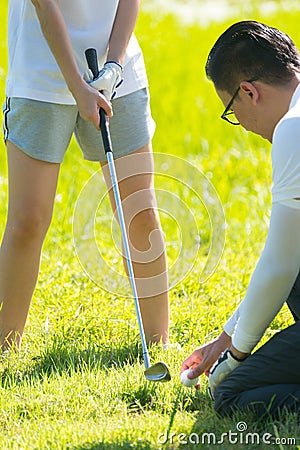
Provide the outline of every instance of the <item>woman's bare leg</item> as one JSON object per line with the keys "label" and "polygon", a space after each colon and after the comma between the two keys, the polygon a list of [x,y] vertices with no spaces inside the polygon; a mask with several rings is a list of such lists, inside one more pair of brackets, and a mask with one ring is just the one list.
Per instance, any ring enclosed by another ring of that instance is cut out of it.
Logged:
{"label": "woman's bare leg", "polygon": [[[167,266],[164,240],[157,208],[154,187],[154,167],[151,143],[129,155],[115,160],[115,163],[123,206],[125,220],[129,237],[132,258],[140,306],[147,342],[168,342],[169,326],[169,307]],[[107,186],[110,190],[110,199],[114,212],[116,208],[112,190],[108,166],[103,162],[102,167]],[[126,273],[127,268],[125,263]]]}
{"label": "woman's bare leg", "polygon": [[7,141],[9,189],[9,198],[7,222],[0,251],[0,301],[2,306],[0,313],[0,344],[4,350],[13,346],[20,347],[24,328],[32,296],[38,276],[41,250],[43,242],[51,220],[58,175],[60,165],[48,163],[31,158],[21,151],[13,144]]}

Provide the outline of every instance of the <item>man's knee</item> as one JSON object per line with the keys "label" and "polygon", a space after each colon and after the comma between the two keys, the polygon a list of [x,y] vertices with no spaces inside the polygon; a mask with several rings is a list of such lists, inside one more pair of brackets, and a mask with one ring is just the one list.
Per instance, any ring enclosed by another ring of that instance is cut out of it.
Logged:
{"label": "man's knee", "polygon": [[231,415],[232,411],[235,401],[235,396],[234,392],[227,388],[227,389],[223,388],[223,383],[221,383],[216,389],[214,393],[214,409],[217,414],[221,416]]}

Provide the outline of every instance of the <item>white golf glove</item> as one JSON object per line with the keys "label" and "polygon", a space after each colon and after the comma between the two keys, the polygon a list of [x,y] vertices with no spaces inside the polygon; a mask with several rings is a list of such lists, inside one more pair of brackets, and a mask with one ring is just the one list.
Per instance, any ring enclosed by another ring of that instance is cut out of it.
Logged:
{"label": "white golf glove", "polygon": [[101,91],[108,101],[109,101],[115,96],[116,92],[116,88],[118,88],[123,81],[122,76],[123,69],[121,65],[114,61],[107,61],[104,65],[100,71],[98,77],[94,79],[92,71],[89,69],[85,72],[83,77],[85,81],[89,83],[93,87],[99,91]]}
{"label": "white golf glove", "polygon": [[222,380],[227,376],[237,367],[241,364],[242,360],[239,360],[234,357],[233,356],[229,349],[226,349],[220,356],[213,366],[211,368],[209,372],[209,377],[208,381],[209,387],[209,393],[213,400],[214,396],[214,392],[217,387]]}

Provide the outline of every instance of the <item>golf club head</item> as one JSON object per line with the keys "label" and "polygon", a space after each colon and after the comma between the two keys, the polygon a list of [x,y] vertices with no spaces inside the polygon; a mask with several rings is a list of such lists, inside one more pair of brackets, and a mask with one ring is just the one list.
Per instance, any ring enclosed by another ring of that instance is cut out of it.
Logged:
{"label": "golf club head", "polygon": [[167,366],[164,362],[159,362],[154,364],[144,371],[145,376],[148,381],[157,382],[166,382],[171,380],[171,378],[169,370]]}

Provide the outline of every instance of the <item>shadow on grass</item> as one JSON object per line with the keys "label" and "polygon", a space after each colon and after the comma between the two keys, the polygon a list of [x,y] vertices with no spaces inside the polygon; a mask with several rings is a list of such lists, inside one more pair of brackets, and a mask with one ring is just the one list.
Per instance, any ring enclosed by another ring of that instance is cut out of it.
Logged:
{"label": "shadow on grass", "polygon": [[47,347],[40,356],[31,359],[29,363],[26,362],[25,367],[20,370],[19,364],[12,363],[8,360],[0,376],[0,386],[5,388],[17,384],[24,382],[42,380],[45,376],[60,375],[64,374],[71,375],[72,373],[96,370],[100,368],[121,368],[127,365],[136,364],[140,359],[141,355],[138,343],[127,346],[121,346],[117,347],[100,345],[96,343],[88,343],[85,348],[79,348],[78,342],[72,342],[58,337],[53,339],[51,346]]}
{"label": "shadow on grass", "polygon": [[81,446],[71,447],[67,449],[70,450],[116,450],[120,449],[125,450],[133,450],[131,449],[140,450],[157,450],[157,446],[154,447],[154,446],[148,443],[138,443],[134,442],[134,443],[126,441],[125,442],[115,443],[90,443],[84,444]]}
{"label": "shadow on grass", "polygon": [[177,409],[179,409],[190,413],[194,413],[198,411],[213,411],[213,406],[212,401],[208,394],[198,391],[196,395],[193,391],[189,389],[183,388],[180,393],[176,401],[177,405]]}
{"label": "shadow on grass", "polygon": [[[198,448],[203,448],[213,450],[217,448],[224,449],[241,449],[256,450],[258,449],[267,450],[276,445],[276,439],[280,439],[282,443],[287,442],[287,439],[294,438],[299,435],[299,426],[297,414],[293,413],[287,413],[279,419],[275,420],[268,415],[259,416],[253,412],[236,412],[230,417],[221,417],[216,415],[211,404],[210,408],[201,408],[189,433],[182,437],[182,440],[176,448],[180,449],[191,450]],[[289,448],[300,448],[289,445]],[[279,446],[282,449],[287,447]]]}
{"label": "shadow on grass", "polygon": [[[53,339],[48,347],[47,346],[41,355],[30,360],[28,359],[24,362],[23,367],[17,359],[7,360],[0,374],[0,387],[7,389],[13,389],[17,386],[24,386],[41,384],[47,379],[63,376],[72,377],[76,373],[83,377],[88,373],[112,369],[122,370],[126,371],[129,365],[135,366],[140,363],[142,365],[143,360],[139,343],[135,340],[133,345],[125,346],[124,342],[122,347],[119,342],[114,342],[110,348],[107,343],[100,345],[94,342],[86,343],[85,348],[79,348],[78,341],[65,340],[59,339]],[[153,383],[143,382],[143,376],[140,381],[133,385],[125,378],[123,389],[118,394],[119,401],[124,402],[127,406],[128,414],[137,414],[142,413],[146,410],[153,409],[159,410],[164,407],[161,401],[159,384]],[[103,394],[90,390],[91,395],[103,397]],[[141,373],[141,366],[137,369]],[[126,443],[128,449],[136,447],[130,447]],[[105,448],[97,444],[99,448]]]}

